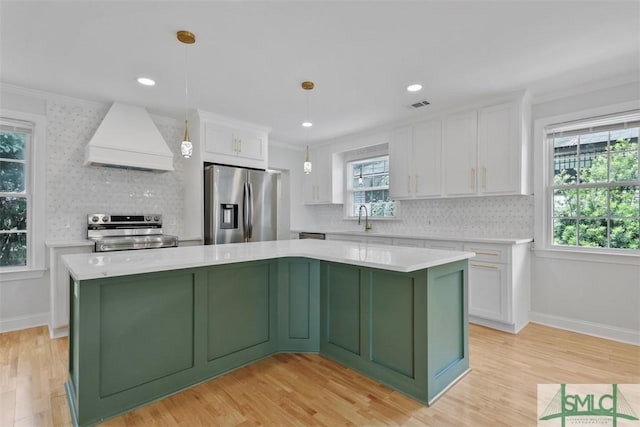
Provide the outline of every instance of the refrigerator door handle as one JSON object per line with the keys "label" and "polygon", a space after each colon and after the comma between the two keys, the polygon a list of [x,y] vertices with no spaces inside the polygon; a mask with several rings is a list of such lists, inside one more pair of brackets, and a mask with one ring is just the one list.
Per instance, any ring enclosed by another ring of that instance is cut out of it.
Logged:
{"label": "refrigerator door handle", "polygon": [[248,224],[247,239],[248,240],[252,238],[253,224],[253,194],[252,187],[251,183],[247,183],[248,189],[248,211],[247,220]]}
{"label": "refrigerator door handle", "polygon": [[250,200],[249,189],[249,185],[246,181],[244,185],[243,200],[243,216],[242,214],[243,222],[243,240],[246,242],[248,238],[249,230],[249,204]]}

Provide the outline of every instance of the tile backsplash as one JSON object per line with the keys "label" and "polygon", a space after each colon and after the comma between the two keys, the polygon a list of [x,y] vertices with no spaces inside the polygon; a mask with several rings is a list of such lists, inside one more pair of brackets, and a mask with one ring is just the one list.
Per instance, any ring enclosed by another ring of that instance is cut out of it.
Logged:
{"label": "tile backsplash", "polygon": [[86,216],[91,213],[119,213],[123,214],[158,213],[163,215],[165,234],[183,235],[183,162],[177,141],[181,141],[181,123],[177,120],[151,116],[174,155],[174,172],[159,173],[83,165],[85,147],[104,117],[109,106],[69,103],[55,100],[47,102],[47,182],[46,186],[47,202],[47,240],[56,241],[86,240]]}
{"label": "tile backsplash", "polygon": [[[508,238],[533,237],[534,229],[534,196],[493,196],[487,197],[422,200],[403,200],[397,202],[397,219],[373,221],[374,231],[403,234],[462,236]],[[318,229],[340,230],[361,229],[354,221],[344,219],[344,209],[342,205],[322,205],[314,207],[315,225]]]}

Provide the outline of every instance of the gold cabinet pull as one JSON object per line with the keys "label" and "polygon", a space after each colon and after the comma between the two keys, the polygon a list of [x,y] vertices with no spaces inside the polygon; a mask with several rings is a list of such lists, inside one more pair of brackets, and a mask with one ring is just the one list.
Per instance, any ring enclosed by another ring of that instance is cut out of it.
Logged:
{"label": "gold cabinet pull", "polygon": [[483,166],[482,171],[482,189],[485,190],[486,190],[486,180],[487,174],[486,167]]}
{"label": "gold cabinet pull", "polygon": [[475,255],[480,255],[489,256],[498,257],[499,255],[499,254],[491,252],[473,251],[477,254]]}

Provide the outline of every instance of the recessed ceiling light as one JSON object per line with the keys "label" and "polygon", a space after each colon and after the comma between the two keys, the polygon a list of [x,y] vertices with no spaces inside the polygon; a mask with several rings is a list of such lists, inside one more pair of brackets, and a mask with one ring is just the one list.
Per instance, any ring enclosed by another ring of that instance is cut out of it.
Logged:
{"label": "recessed ceiling light", "polygon": [[304,127],[311,127],[314,125],[310,122],[306,121],[304,122],[303,122],[300,124]]}
{"label": "recessed ceiling light", "polygon": [[416,92],[421,90],[422,89],[422,85],[418,84],[412,84],[408,86],[407,86],[406,90],[410,92]]}
{"label": "recessed ceiling light", "polygon": [[149,78],[145,77],[140,77],[136,80],[142,85],[147,86],[153,86],[157,83],[155,81]]}

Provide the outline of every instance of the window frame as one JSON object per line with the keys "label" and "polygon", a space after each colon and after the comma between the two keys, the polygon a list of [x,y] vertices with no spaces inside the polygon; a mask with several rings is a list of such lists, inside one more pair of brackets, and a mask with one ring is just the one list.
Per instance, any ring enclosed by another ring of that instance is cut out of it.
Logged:
{"label": "window frame", "polygon": [[[356,215],[352,215],[354,203],[353,202],[353,195],[356,191],[353,186],[353,182],[351,178],[351,171],[354,164],[359,164],[377,161],[378,160],[385,159],[389,165],[390,157],[389,153],[372,153],[369,155],[351,159],[345,161],[345,170],[345,219],[355,219],[359,217]],[[395,207],[393,216],[372,216],[370,211],[368,213],[368,218],[378,220],[391,220],[397,218],[397,204]],[[366,191],[385,190],[390,191],[390,184],[386,186],[376,187],[367,187],[366,190],[356,190],[359,191]],[[388,172],[390,180],[390,172]]]}
{"label": "window frame", "polygon": [[31,128],[31,136],[25,148],[25,195],[18,196],[27,198],[27,265],[0,267],[1,278],[0,282],[37,278],[42,277],[46,271],[45,262],[46,253],[45,248],[45,214],[46,204],[45,200],[46,190],[46,116],[42,115],[6,109],[1,108],[0,113],[0,120],[15,124],[28,123]]}
{"label": "window frame", "polygon": [[[627,249],[555,245],[553,239],[553,194],[555,187],[553,183],[554,169],[554,161],[552,141],[547,135],[547,129],[558,124],[577,121],[588,121],[602,116],[622,114],[629,111],[640,109],[640,100],[617,104],[538,119],[534,123],[534,143],[537,148],[534,153],[535,218],[535,246],[536,255],[545,258],[556,258],[576,260],[588,260],[596,262],[631,264],[637,263],[640,255],[640,250]],[[601,183],[603,187],[611,183]]]}

